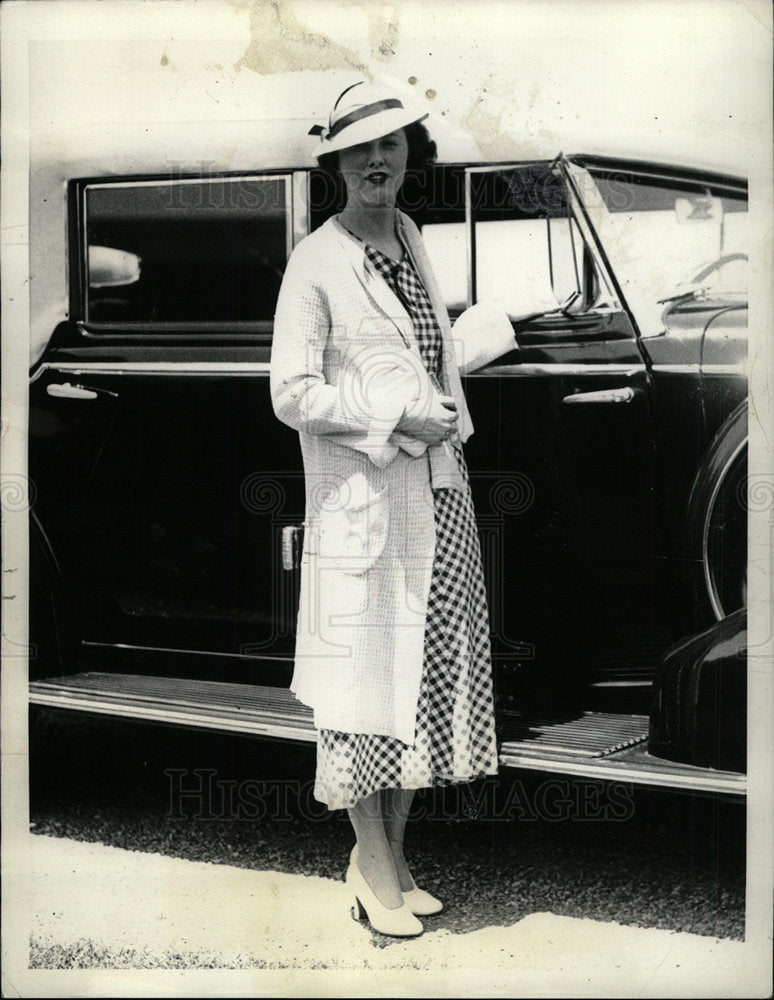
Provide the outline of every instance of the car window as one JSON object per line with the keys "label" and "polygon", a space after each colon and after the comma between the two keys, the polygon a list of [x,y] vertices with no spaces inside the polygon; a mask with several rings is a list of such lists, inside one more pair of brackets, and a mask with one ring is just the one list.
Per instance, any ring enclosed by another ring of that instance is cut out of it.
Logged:
{"label": "car window", "polygon": [[470,210],[473,244],[473,301],[499,300],[513,316],[553,310],[576,294],[583,298],[583,310],[596,306],[599,292],[590,257],[585,251],[581,233],[569,210],[563,182],[550,168],[543,165],[470,172]]}
{"label": "car window", "polygon": [[84,319],[87,325],[105,325],[160,330],[183,326],[186,331],[210,329],[214,326],[271,322],[291,242],[291,176],[262,176],[86,184],[83,190],[84,274]]}
{"label": "car window", "polygon": [[466,308],[468,291],[467,286],[467,225],[463,222],[426,223],[422,228],[423,242],[447,308],[450,313],[460,312]]}
{"label": "car window", "polygon": [[707,184],[626,171],[590,168],[584,188],[584,202],[588,207],[622,289],[644,335],[661,333],[665,308],[695,308],[697,301],[746,301],[747,289],[747,199],[744,192]]}

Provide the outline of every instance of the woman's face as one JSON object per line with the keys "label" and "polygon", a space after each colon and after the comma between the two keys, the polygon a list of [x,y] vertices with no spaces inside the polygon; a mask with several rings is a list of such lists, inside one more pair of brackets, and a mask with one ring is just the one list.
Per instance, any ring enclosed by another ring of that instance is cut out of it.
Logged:
{"label": "woman's face", "polygon": [[374,208],[394,206],[405,172],[408,155],[408,144],[404,130],[400,129],[378,139],[342,150],[339,155],[339,169],[346,183],[348,207]]}

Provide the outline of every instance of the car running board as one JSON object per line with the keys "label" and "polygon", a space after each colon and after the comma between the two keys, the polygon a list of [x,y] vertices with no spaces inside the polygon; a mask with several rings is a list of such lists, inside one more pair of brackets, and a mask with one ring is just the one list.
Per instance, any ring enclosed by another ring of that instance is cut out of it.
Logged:
{"label": "car running board", "polygon": [[583,712],[571,717],[545,719],[515,716],[507,717],[502,726],[499,761],[501,767],[542,771],[585,778],[652,786],[668,789],[745,797],[746,793],[746,775],[671,761],[648,754],[648,716],[590,712]]}
{"label": "car running board", "polygon": [[287,688],[129,674],[90,672],[29,682],[30,702],[37,705],[203,729],[211,729],[293,741],[316,742],[316,734],[311,709],[301,704]]}
{"label": "car running board", "polygon": [[[260,737],[312,743],[317,739],[311,709],[301,704],[287,688],[127,674],[89,672],[29,682],[30,703],[40,706],[205,729],[212,729]],[[556,719],[521,716],[508,713],[502,728],[499,755],[500,766],[681,790],[740,796],[746,795],[746,777],[742,774],[676,763],[651,756],[647,752],[648,716],[584,712]]]}

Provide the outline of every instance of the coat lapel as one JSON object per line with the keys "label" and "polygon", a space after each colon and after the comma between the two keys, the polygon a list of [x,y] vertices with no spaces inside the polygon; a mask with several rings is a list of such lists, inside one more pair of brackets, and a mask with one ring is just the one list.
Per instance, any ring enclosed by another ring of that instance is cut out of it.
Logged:
{"label": "coat lapel", "polygon": [[443,381],[446,388],[456,400],[459,414],[458,428],[462,442],[466,441],[473,431],[473,425],[462,388],[454,346],[452,330],[443,296],[438,285],[418,229],[411,219],[399,210],[397,218],[401,233],[409,249],[417,271],[425,287],[442,333],[443,343],[442,359]]}
{"label": "coat lapel", "polygon": [[360,244],[337,223],[335,219],[330,219],[339,237],[339,242],[353,269],[358,280],[377,309],[393,323],[405,345],[418,353],[418,346],[410,317],[402,304],[386,282],[372,266]]}
{"label": "coat lapel", "polygon": [[[462,388],[454,350],[451,327],[443,298],[434,276],[418,230],[409,217],[398,210],[397,216],[400,232],[406,243],[419,275],[425,286],[442,332],[444,348],[442,352],[443,382],[457,403],[459,415],[459,431],[462,442],[466,441],[473,431],[473,425]],[[331,227],[341,248],[368,297],[383,316],[391,322],[399,334],[403,343],[419,355],[419,349],[411,319],[400,301],[383,278],[372,268],[360,243],[352,236],[332,217],[324,224]]]}

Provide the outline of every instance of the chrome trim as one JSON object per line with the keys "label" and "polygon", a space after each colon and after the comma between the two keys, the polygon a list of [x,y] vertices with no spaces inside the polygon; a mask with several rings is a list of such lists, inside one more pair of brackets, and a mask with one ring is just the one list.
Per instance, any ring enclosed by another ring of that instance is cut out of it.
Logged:
{"label": "chrome trim", "polygon": [[715,364],[703,365],[695,364],[655,364],[651,367],[653,372],[680,374],[728,375],[747,376],[749,371],[746,363],[736,364]]}
{"label": "chrome trim", "polygon": [[230,717],[202,712],[173,711],[145,703],[138,705],[123,704],[113,700],[73,696],[64,693],[34,690],[30,691],[29,700],[31,704],[103,715],[117,716],[155,722],[232,732],[306,742],[316,742],[317,734],[316,729]]}
{"label": "chrome trim", "polygon": [[589,208],[584,199],[578,180],[578,174],[589,177],[588,170],[562,156],[560,162],[563,167],[563,175],[572,212],[577,221],[593,259],[598,276],[618,310],[624,312],[629,318],[636,332],[640,332],[636,319],[628,305],[616,277],[615,271],[609,259],[603,242],[590,216]]}
{"label": "chrome trim", "polygon": [[[74,362],[47,362],[40,366],[30,381],[35,381],[45,370],[75,374],[147,374],[170,375],[186,374],[197,375],[219,374],[248,375],[269,375],[271,362],[97,362],[92,363]],[[475,378],[502,375],[523,377],[549,375],[604,375],[632,377],[645,371],[645,366],[637,364],[526,363],[509,365],[490,365],[477,372],[466,374],[462,378]]]}
{"label": "chrome trim", "polygon": [[310,231],[310,194],[309,190],[310,180],[310,171],[294,171],[292,175],[291,187],[292,191],[292,211],[291,216],[292,224],[290,236],[291,244],[288,256],[292,250]]}
{"label": "chrome trim", "polygon": [[702,565],[705,582],[713,613],[718,621],[727,616],[721,604],[715,583],[711,575],[708,554],[708,548],[710,525],[711,518],[719,492],[729,470],[738,456],[748,444],[748,435],[743,440],[734,450],[722,468],[713,488],[706,510],[702,528]]}
{"label": "chrome trim", "polygon": [[638,391],[630,386],[608,389],[577,393],[566,396],[561,400],[565,404],[627,404],[634,400]]}
{"label": "chrome trim", "polygon": [[93,364],[77,362],[52,362],[41,365],[31,381],[35,381],[44,370],[77,374],[145,374],[170,375],[187,374],[205,376],[210,374],[257,375],[268,375],[270,371],[270,362],[94,362]]}
{"label": "chrome trim", "polygon": [[617,680],[595,681],[591,682],[589,686],[593,688],[630,688],[634,687],[641,688],[648,688],[652,687],[652,680]]}
{"label": "chrome trim", "polygon": [[[258,344],[263,343],[270,344],[273,333],[273,319],[252,322],[238,323],[217,322],[209,323],[206,333],[203,329],[191,333],[191,324],[181,323],[157,323],[152,325],[151,332],[154,339],[173,342],[177,345],[196,346],[198,341],[211,335],[213,339],[226,345],[239,343]],[[101,323],[92,324],[90,328],[81,320],[76,320],[75,324],[78,330],[79,336],[96,344],[122,344],[127,346],[144,338],[146,333],[128,325]]]}
{"label": "chrome trim", "polygon": [[703,365],[701,369],[702,373],[706,375],[737,375],[747,377],[748,373],[748,366],[744,363],[735,365],[731,364],[717,364]]}
{"label": "chrome trim", "polygon": [[646,372],[645,364],[601,364],[563,363],[528,363],[508,365],[490,365],[478,371],[464,375],[463,378],[475,378],[499,375],[504,375],[521,377],[551,375],[602,375],[630,377]]}
{"label": "chrome trim", "polygon": [[474,301],[475,289],[474,284],[475,250],[473,238],[473,229],[471,195],[471,169],[466,169],[464,179],[465,218],[466,236],[467,295],[467,307],[469,308]]}
{"label": "chrome trim", "polygon": [[291,174],[286,176],[284,185],[285,201],[285,219],[286,241],[286,262],[292,251],[294,244],[294,214],[293,209],[294,195],[293,186],[294,176]]}
{"label": "chrome trim", "polygon": [[[269,374],[270,362],[128,362],[46,362],[40,366],[29,381],[34,383],[44,370],[77,373],[127,373],[174,374],[181,373],[201,374],[231,372],[236,375],[253,374]],[[464,378],[501,374],[528,376],[546,374],[561,375],[632,375],[646,371],[644,365],[621,364],[548,362],[505,365],[490,365],[476,372],[465,374]],[[659,373],[728,375],[747,376],[747,367],[718,365],[701,367],[697,365],[654,365],[652,370]]]}
{"label": "chrome trim", "polygon": [[304,526],[302,525],[289,525],[282,528],[281,535],[281,544],[282,562],[283,570],[288,571],[292,571],[301,567],[301,554],[299,541],[300,533]]}
{"label": "chrome trim", "polygon": [[675,773],[659,770],[642,767],[630,766],[628,762],[604,759],[595,762],[559,759],[540,759],[508,752],[505,746],[499,753],[499,766],[505,768],[517,768],[620,781],[640,785],[645,785],[691,791],[717,793],[741,796],[746,796],[747,783],[745,775],[732,772],[714,772],[709,768],[697,774]]}
{"label": "chrome trim", "polygon": [[697,375],[701,373],[701,366],[698,364],[653,364],[651,371],[656,372],[682,374],[695,374]]}
{"label": "chrome trim", "polygon": [[253,172],[224,174],[215,172],[186,177],[172,176],[154,179],[133,179],[129,178],[113,180],[108,177],[94,179],[83,185],[83,191],[96,188],[118,187],[122,188],[155,187],[215,183],[230,184],[241,182],[247,180],[268,181],[280,178],[289,181],[293,175],[293,171],[288,169],[278,169],[261,172]]}
{"label": "chrome trim", "polygon": [[[606,263],[597,241],[595,231],[588,216],[588,212],[577,185],[573,172],[574,165],[565,160],[567,169],[564,177],[566,190],[568,195],[568,206],[581,232],[581,236],[592,258],[597,277],[604,286],[604,292],[612,303],[608,308],[612,312],[626,312],[624,305],[615,288],[615,283],[611,281],[610,270]],[[600,294],[604,293],[600,287]]]}
{"label": "chrome trim", "polygon": [[217,651],[182,649],[166,647],[147,646],[123,643],[113,643],[83,640],[80,645],[84,647],[95,648],[128,650],[142,652],[180,654],[187,655],[216,656],[220,658],[225,658],[255,660],[261,660],[284,663],[294,663],[293,657],[270,655],[255,655],[231,653]]}

